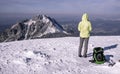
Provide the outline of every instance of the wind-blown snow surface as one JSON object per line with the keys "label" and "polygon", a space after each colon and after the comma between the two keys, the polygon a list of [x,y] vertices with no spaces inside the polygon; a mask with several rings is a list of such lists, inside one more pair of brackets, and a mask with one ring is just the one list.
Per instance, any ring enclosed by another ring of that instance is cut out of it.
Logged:
{"label": "wind-blown snow surface", "polygon": [[[120,36],[93,36],[91,37],[90,38],[89,44],[88,57],[86,58],[79,58],[78,55],[79,37],[68,37],[58,38],[40,39],[29,40],[10,42],[4,43],[0,43],[0,74],[119,74],[120,68],[120,62],[117,61],[120,59]],[[103,47],[105,50],[105,55],[108,60],[113,59],[114,63],[115,61],[116,63],[113,67],[109,67],[107,63],[100,65],[94,64],[89,62],[89,61],[92,57],[92,51],[94,47],[99,47],[97,46]],[[110,58],[111,54],[113,57]]]}

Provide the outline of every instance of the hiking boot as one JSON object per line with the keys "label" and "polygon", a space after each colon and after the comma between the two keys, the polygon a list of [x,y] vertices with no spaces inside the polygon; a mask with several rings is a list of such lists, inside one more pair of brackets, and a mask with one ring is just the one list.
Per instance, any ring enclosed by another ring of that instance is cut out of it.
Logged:
{"label": "hiking boot", "polygon": [[88,57],[86,56],[88,55],[83,55],[84,58]]}
{"label": "hiking boot", "polygon": [[82,57],[82,55],[79,55],[79,57]]}

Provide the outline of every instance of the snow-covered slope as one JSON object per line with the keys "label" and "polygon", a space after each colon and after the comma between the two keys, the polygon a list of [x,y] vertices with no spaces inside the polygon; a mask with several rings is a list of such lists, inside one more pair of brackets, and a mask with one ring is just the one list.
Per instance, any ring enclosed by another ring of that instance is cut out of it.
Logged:
{"label": "snow-covered slope", "polygon": [[[4,43],[0,43],[0,74],[119,74],[120,68],[120,62],[117,61],[120,59],[120,36],[92,36],[90,39],[89,45],[88,56],[87,58],[79,58],[78,55],[79,37],[69,37],[57,38],[39,39],[27,40],[11,42]],[[105,52],[105,55],[108,60],[112,59],[112,60],[117,63],[112,67],[109,67],[107,63],[100,65],[94,64],[89,62],[89,61],[92,57],[92,51],[94,47],[99,47],[97,46],[103,47]],[[112,56],[114,57],[109,57]]]}

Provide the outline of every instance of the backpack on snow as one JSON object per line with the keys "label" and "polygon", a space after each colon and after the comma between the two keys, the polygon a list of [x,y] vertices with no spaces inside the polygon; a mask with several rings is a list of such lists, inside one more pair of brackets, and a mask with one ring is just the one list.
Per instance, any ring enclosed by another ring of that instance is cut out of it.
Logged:
{"label": "backpack on snow", "polygon": [[93,60],[92,61],[97,64],[103,64],[105,61],[104,51],[103,48],[99,47],[95,47],[93,50]]}

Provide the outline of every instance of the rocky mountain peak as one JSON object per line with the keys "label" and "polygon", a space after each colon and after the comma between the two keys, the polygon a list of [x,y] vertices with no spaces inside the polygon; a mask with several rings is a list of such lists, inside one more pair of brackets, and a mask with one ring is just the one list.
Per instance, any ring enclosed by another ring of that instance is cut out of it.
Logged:
{"label": "rocky mountain peak", "polygon": [[54,37],[59,37],[67,35],[67,31],[66,33],[63,28],[60,24],[58,24],[56,20],[52,18],[45,15],[39,15],[37,16],[32,18],[28,20],[25,20],[21,22],[19,22],[15,24],[11,27],[7,33],[8,35],[8,37],[5,41],[5,42],[19,40],[30,39],[39,38]]}

